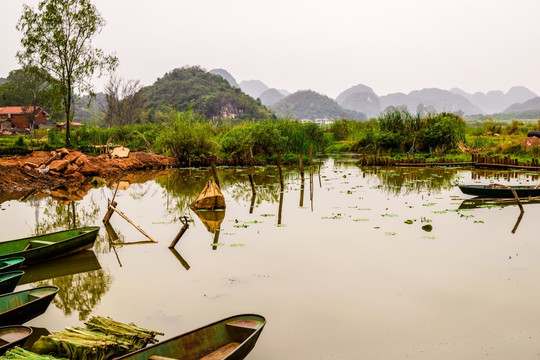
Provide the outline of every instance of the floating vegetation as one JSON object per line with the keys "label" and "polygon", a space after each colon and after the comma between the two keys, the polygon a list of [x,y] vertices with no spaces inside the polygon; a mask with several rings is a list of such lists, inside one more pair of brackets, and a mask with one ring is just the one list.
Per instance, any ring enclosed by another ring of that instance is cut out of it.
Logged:
{"label": "floating vegetation", "polygon": [[244,247],[248,244],[241,243],[237,243],[239,244],[232,244],[229,246],[234,247]]}
{"label": "floating vegetation", "polygon": [[362,222],[369,221],[369,219],[363,218],[359,218],[357,219],[353,219],[353,221],[358,222]]}
{"label": "floating vegetation", "polygon": [[370,208],[358,208],[359,211],[369,211],[372,209]]}
{"label": "floating vegetation", "polygon": [[425,203],[427,204],[423,204],[423,206],[433,206],[437,204],[435,203]]}
{"label": "floating vegetation", "polygon": [[423,230],[427,232],[431,232],[433,228],[433,226],[429,224],[422,226],[422,230]]}
{"label": "floating vegetation", "polygon": [[421,219],[421,223],[431,223],[432,221],[433,220],[429,219],[422,217]]}
{"label": "floating vegetation", "polygon": [[264,217],[268,217],[275,216],[275,214],[261,214],[260,216]]}
{"label": "floating vegetation", "polygon": [[480,220],[475,220],[474,223],[484,224],[483,223],[485,222]]}
{"label": "floating vegetation", "polygon": [[386,214],[381,214],[382,217],[396,217],[399,215],[395,214],[385,213]]}
{"label": "floating vegetation", "polygon": [[465,218],[470,218],[474,217],[474,215],[470,215],[460,214],[460,217]]}
{"label": "floating vegetation", "polygon": [[436,239],[436,237],[434,236],[422,236],[422,238],[427,239]]}
{"label": "floating vegetation", "polygon": [[328,216],[325,217],[321,217],[321,219],[333,219],[333,220],[337,219],[341,219],[344,218],[340,215],[342,214],[338,214],[333,216],[328,217]]}
{"label": "floating vegetation", "polygon": [[243,223],[245,224],[260,224],[265,222],[261,221],[254,220],[252,221],[247,221]]}
{"label": "floating vegetation", "polygon": [[397,234],[394,232],[385,232],[385,235],[390,236],[394,236]]}
{"label": "floating vegetation", "polygon": [[250,226],[246,224],[235,224],[237,225],[233,225],[233,227],[238,228],[247,228]]}
{"label": "floating vegetation", "polygon": [[414,221],[409,219],[403,222],[406,224],[413,224]]}
{"label": "floating vegetation", "polygon": [[211,244],[210,245],[210,246],[215,247],[221,247],[225,246],[225,243],[213,243]]}

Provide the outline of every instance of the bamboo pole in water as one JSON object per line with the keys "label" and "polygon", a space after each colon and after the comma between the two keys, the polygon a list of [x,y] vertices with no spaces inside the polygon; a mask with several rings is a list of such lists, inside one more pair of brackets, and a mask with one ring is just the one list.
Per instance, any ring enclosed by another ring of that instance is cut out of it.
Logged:
{"label": "bamboo pole in water", "polygon": [[123,218],[131,224],[144,235],[148,238],[153,242],[157,243],[157,241],[150,236],[134,223],[125,215],[119,210],[115,208],[111,203],[109,206],[109,208],[116,212]]}

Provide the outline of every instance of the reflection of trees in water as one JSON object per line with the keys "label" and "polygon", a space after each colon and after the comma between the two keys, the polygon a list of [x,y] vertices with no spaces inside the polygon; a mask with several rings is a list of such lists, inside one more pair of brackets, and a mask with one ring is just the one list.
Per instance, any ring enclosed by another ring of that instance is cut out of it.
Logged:
{"label": "reflection of trees in water", "polygon": [[[84,206],[80,206],[80,204],[74,201],[64,204],[51,198],[44,199],[32,199],[31,204],[36,207],[36,225],[34,233],[37,235],[60,230],[84,226],[95,223],[100,213],[100,208],[96,201],[91,197],[90,203]],[[39,207],[43,208],[42,217],[38,216]]]}
{"label": "reflection of trees in water", "polygon": [[458,170],[450,168],[401,168],[397,167],[387,168],[377,168],[373,167],[369,168],[363,168],[364,173],[378,178],[383,189],[396,195],[403,193],[405,194],[432,191],[438,192],[442,189],[448,189],[452,186],[452,182],[455,178]]}
{"label": "reflection of trees in water", "polygon": [[66,316],[71,315],[76,310],[79,314],[79,320],[86,320],[92,312],[93,308],[98,304],[103,296],[110,288],[113,278],[109,272],[102,269],[88,272],[64,276],[49,280],[38,282],[38,286],[43,286],[50,285],[57,286],[60,290],[57,294],[53,302],[57,308],[61,309]]}
{"label": "reflection of trees in water", "polygon": [[[180,215],[185,213],[188,209],[190,204],[194,201],[203,189],[206,182],[212,178],[210,169],[200,169],[194,170],[180,169],[182,170],[172,171],[168,176],[156,179],[155,182],[162,187],[168,196],[172,197],[169,201],[174,204],[167,204],[175,209]],[[238,200],[243,200],[249,202],[252,196],[251,188],[248,176],[250,168],[218,168],[218,174],[221,189],[226,189],[233,199]],[[255,167],[253,176],[256,186],[257,196],[257,203],[264,201],[278,202],[279,194],[279,181],[277,167]],[[295,169],[289,169],[284,171],[284,177],[286,182],[298,176]]]}

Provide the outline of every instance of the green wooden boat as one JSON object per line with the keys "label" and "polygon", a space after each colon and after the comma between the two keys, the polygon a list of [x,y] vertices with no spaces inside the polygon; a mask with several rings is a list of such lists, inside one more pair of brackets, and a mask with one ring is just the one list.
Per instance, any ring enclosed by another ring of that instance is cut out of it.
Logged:
{"label": "green wooden boat", "polygon": [[4,355],[7,350],[16,346],[22,346],[26,340],[33,332],[32,328],[30,327],[19,325],[12,325],[0,327],[0,355]]}
{"label": "green wooden boat", "polygon": [[24,274],[24,271],[18,270],[16,271],[7,272],[3,273],[0,273],[0,294],[4,294],[13,291],[17,285]]}
{"label": "green wooden boat", "polygon": [[512,188],[516,193],[519,198],[536,197],[540,196],[540,187],[523,185],[513,186],[500,185],[496,184],[489,185],[457,185],[464,194],[471,195],[479,197],[498,198],[514,198]]}
{"label": "green wooden boat", "polygon": [[26,290],[0,295],[0,326],[19,324],[24,323],[44,313],[59,290],[56,286],[45,286]]}
{"label": "green wooden boat", "polygon": [[192,331],[116,358],[115,360],[125,359],[130,360],[238,360],[244,359],[253,348],[266,322],[263,316],[251,314],[245,314],[230,317],[213,323]]}
{"label": "green wooden boat", "polygon": [[25,259],[24,257],[12,257],[14,258],[9,258],[1,259],[0,262],[0,273],[12,271],[19,270],[23,263],[24,263]]}
{"label": "green wooden boat", "polygon": [[86,227],[60,231],[26,238],[0,242],[0,259],[11,257],[25,257],[24,265],[27,265],[56,258],[87,249],[89,249],[93,246],[99,230],[99,226]]}

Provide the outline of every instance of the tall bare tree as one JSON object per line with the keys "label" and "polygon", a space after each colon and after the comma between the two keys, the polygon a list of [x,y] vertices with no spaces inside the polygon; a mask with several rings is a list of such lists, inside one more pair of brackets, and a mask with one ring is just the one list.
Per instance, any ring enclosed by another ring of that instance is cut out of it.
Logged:
{"label": "tall bare tree", "polygon": [[105,86],[105,98],[106,102],[101,108],[105,115],[105,121],[111,126],[120,125],[118,126],[123,126],[131,124],[141,106],[141,100],[139,92],[140,88],[141,88],[139,80],[125,80],[113,73]]}
{"label": "tall bare tree", "polygon": [[51,77],[50,82],[54,87],[58,96],[61,100],[66,120],[66,146],[70,147],[70,127],[73,117],[73,110],[72,106],[73,98],[76,93],[87,93],[94,95],[91,79],[96,73],[100,77],[104,72],[114,70],[118,64],[118,59],[113,55],[105,55],[103,50],[92,47],[92,41],[95,36],[100,33],[106,22],[90,0],[41,0],[36,11],[27,5],[23,5],[23,13],[17,25],[17,30],[21,31],[23,35],[21,40],[22,50],[17,53],[18,61],[23,67],[37,66],[45,70]]}

